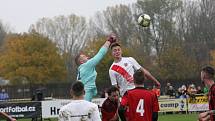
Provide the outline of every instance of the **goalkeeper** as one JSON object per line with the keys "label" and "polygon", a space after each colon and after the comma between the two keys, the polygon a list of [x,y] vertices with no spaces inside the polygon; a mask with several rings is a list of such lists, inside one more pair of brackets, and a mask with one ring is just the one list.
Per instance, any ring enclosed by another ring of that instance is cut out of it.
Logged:
{"label": "goalkeeper", "polygon": [[100,62],[107,52],[109,47],[112,43],[116,41],[116,36],[113,34],[112,34],[108,36],[107,40],[94,57],[90,58],[86,55],[82,53],[78,54],[75,59],[76,64],[78,65],[78,69],[77,80],[80,80],[84,85],[85,91],[85,95],[84,99],[88,101],[91,101],[94,95],[95,96],[97,94],[97,90],[95,81],[96,79],[97,73],[95,68],[98,63]]}

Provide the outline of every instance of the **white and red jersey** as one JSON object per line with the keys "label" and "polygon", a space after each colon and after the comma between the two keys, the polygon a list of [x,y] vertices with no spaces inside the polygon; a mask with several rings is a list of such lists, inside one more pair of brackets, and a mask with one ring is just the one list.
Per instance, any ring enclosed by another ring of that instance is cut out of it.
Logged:
{"label": "white and red jersey", "polygon": [[110,68],[109,70],[109,74],[111,81],[112,85],[118,85],[120,89],[120,95],[123,96],[123,95],[127,90],[132,89],[134,88],[133,75],[135,71],[141,68],[141,67],[135,59],[131,57],[122,57],[120,61],[116,63],[117,62],[113,62],[113,63]]}

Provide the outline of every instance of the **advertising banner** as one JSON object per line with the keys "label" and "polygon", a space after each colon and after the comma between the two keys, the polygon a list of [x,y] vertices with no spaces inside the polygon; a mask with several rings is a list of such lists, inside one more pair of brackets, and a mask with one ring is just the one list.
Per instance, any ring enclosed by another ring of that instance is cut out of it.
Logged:
{"label": "advertising banner", "polygon": [[163,100],[159,100],[160,113],[161,112],[166,112],[181,111],[186,111],[187,109],[186,99],[161,99]]}
{"label": "advertising banner", "polygon": [[0,105],[0,112],[4,112],[15,118],[27,118],[40,117],[41,115],[41,102],[16,102],[18,103],[14,102],[1,102]]}
{"label": "advertising banner", "polygon": [[61,107],[69,103],[71,100],[53,100],[51,101],[42,101],[42,118],[54,118],[58,117],[59,111]]}
{"label": "advertising banner", "polygon": [[[65,105],[67,104],[72,100],[63,100],[59,99],[61,100],[44,101],[42,101],[42,117],[45,118],[54,118],[58,117],[60,108]],[[106,98],[96,98],[98,99],[94,99],[91,101],[99,106],[97,107],[101,107],[103,102],[105,99]]]}
{"label": "advertising banner", "polygon": [[199,96],[192,98],[188,98],[188,111],[204,111],[209,110],[208,99],[208,97],[206,96]]}
{"label": "advertising banner", "polygon": [[96,98],[91,101],[96,104],[97,104],[99,108],[101,108],[103,103],[104,102],[106,98]]}

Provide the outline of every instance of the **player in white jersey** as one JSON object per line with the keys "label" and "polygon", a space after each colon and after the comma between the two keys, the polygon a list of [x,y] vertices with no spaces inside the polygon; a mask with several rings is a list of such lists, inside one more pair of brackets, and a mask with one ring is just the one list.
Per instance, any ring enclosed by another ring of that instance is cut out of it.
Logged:
{"label": "player in white jersey", "polygon": [[98,106],[96,104],[89,102],[85,100],[84,99],[84,95],[85,91],[84,90],[84,86],[82,82],[78,81],[76,81],[73,85],[71,90],[71,94],[73,98],[73,100],[68,104],[60,108],[59,115],[59,121],[101,121],[100,115],[99,113]]}
{"label": "player in white jersey", "polygon": [[152,76],[150,72],[145,69],[139,64],[138,63],[133,57],[122,57],[122,51],[120,45],[117,43],[115,43],[111,45],[112,55],[114,59],[114,61],[109,70],[109,74],[111,81],[112,85],[113,85],[117,86],[120,90],[120,95],[123,96],[123,95],[127,90],[132,89],[134,88],[133,77],[134,72],[137,70],[141,69],[144,74],[145,75],[147,79],[154,81],[156,85],[160,88],[160,84],[158,80]]}

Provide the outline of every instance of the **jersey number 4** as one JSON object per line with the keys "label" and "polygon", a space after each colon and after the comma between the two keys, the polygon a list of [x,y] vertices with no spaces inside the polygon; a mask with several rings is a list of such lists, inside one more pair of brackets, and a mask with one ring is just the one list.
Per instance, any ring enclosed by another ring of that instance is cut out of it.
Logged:
{"label": "jersey number 4", "polygon": [[138,113],[140,113],[140,116],[144,116],[144,99],[140,99],[137,106],[136,111]]}

